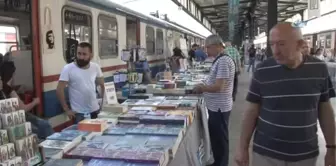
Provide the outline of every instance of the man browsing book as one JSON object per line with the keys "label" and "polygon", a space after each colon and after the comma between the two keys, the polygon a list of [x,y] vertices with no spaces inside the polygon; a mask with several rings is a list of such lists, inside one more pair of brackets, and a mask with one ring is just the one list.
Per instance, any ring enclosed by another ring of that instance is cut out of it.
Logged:
{"label": "man browsing book", "polygon": [[[63,69],[60,76],[57,88],[57,95],[60,102],[65,112],[70,118],[74,118],[76,123],[86,118],[90,118],[95,119],[99,113],[100,107],[97,100],[96,89],[96,83],[101,87],[100,93],[101,92],[100,96],[103,97],[105,89],[104,84],[104,79],[102,71],[99,65],[95,63],[91,62],[93,56],[92,51],[92,47],[90,43],[83,42],[78,45],[76,59],[75,61],[66,65]],[[68,87],[70,106],[66,102],[64,93],[65,87]]]}

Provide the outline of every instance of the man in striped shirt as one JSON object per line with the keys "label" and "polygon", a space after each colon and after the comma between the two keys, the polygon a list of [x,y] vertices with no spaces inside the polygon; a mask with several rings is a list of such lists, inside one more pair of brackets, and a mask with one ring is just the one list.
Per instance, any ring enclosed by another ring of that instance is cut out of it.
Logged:
{"label": "man in striped shirt", "polygon": [[325,138],[327,151],[325,158],[325,166],[335,166],[335,121],[332,107],[329,98],[335,96],[335,93],[330,82],[328,71],[325,63],[311,56],[303,56],[301,53],[304,41],[300,29],[293,27],[291,23],[278,23],[270,32],[270,43],[273,55],[273,58],[269,58],[258,66],[254,74],[247,97],[249,105],[243,121],[240,142],[235,159],[239,166],[247,166],[249,163],[249,144],[251,137],[254,131],[253,150],[253,166],[315,166],[319,152],[317,130],[317,121],[318,119]]}
{"label": "man in striped shirt", "polygon": [[233,104],[232,97],[233,86],[235,70],[235,65],[233,60],[227,55],[223,54],[224,50],[223,43],[220,37],[216,35],[211,35],[205,39],[205,45],[207,49],[208,57],[215,57],[211,68],[210,73],[204,85],[199,85],[194,89],[196,92],[203,93],[207,108],[208,108],[209,119],[208,122],[210,138],[215,162],[214,162],[213,166],[227,166],[228,164],[229,149],[228,132],[228,125],[230,113]]}

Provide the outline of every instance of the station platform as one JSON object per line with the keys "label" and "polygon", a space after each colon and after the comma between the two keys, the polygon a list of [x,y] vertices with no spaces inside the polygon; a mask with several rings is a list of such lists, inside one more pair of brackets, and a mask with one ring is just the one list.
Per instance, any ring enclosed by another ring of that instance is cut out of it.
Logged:
{"label": "station platform", "polygon": [[[249,88],[250,80],[252,77],[252,73],[247,73],[245,70],[239,77],[238,91],[232,112],[231,113],[229,125],[229,142],[230,148],[229,150],[230,154],[229,159],[229,164],[230,166],[234,166],[236,165],[234,161],[234,155],[239,141],[242,121],[244,112],[245,112],[247,105],[245,98]],[[318,132],[320,148],[320,156],[319,154],[317,165],[319,166],[324,165],[324,161],[325,151],[326,153],[324,138],[322,132],[320,128],[318,128]],[[334,106],[336,104],[336,100],[333,99],[332,101]],[[252,145],[251,148],[249,149],[252,149]]]}

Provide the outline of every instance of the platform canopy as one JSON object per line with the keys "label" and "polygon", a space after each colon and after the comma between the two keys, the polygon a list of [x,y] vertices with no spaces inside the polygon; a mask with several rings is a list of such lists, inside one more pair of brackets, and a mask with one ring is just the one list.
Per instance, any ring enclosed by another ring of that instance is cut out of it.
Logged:
{"label": "platform canopy", "polygon": [[[259,26],[260,32],[267,30],[267,22],[268,0],[171,0],[175,3],[180,6],[186,12],[201,23],[211,31],[220,35],[225,39],[229,37],[229,21],[230,23],[229,17],[230,5],[234,1],[239,1],[239,8],[238,15],[235,22],[234,29],[234,33],[239,34],[242,28],[246,29],[250,26],[248,21],[252,18],[256,19],[254,25],[255,32]],[[278,0],[278,21],[283,21],[299,13],[302,14],[305,9],[307,9],[307,0]]]}

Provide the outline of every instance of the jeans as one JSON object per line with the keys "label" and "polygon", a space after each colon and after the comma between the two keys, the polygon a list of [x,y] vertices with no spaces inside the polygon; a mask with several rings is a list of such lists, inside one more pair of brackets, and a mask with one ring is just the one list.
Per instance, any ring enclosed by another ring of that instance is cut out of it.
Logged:
{"label": "jeans", "polygon": [[229,134],[228,130],[230,111],[228,112],[214,111],[208,110],[209,117],[208,122],[209,132],[211,144],[212,149],[215,162],[211,165],[214,166],[228,166],[229,156]]}
{"label": "jeans", "polygon": [[47,120],[42,119],[30,113],[26,112],[26,121],[30,122],[32,126],[32,132],[35,134],[37,134],[38,138],[42,139],[46,139],[46,138],[54,133],[54,131],[52,127]]}
{"label": "jeans", "polygon": [[254,72],[255,68],[255,57],[251,58],[249,60],[249,65],[247,71],[248,72],[249,72],[251,67],[252,67],[252,72]]}
{"label": "jeans", "polygon": [[[75,124],[77,124],[81,121],[85,119],[84,114],[82,113],[76,113],[75,116]],[[101,111],[95,111],[90,114],[92,120],[93,119],[97,119],[98,115],[100,112]]]}

